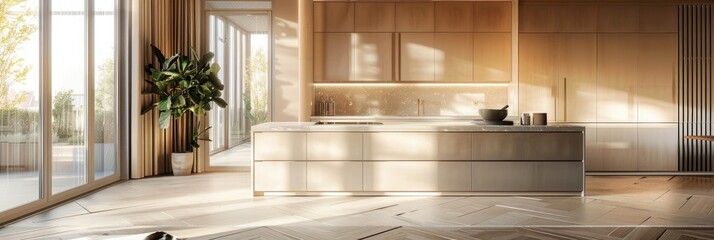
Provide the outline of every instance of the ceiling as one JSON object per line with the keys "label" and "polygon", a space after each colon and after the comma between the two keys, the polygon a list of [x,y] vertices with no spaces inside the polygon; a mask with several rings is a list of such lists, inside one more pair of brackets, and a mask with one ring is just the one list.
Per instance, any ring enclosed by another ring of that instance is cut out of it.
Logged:
{"label": "ceiling", "polygon": [[224,15],[223,17],[227,18],[230,21],[244,30],[250,32],[269,32],[269,20],[267,14],[238,14],[236,15]]}
{"label": "ceiling", "polygon": [[272,5],[272,1],[206,1],[206,10],[267,10],[271,9]]}

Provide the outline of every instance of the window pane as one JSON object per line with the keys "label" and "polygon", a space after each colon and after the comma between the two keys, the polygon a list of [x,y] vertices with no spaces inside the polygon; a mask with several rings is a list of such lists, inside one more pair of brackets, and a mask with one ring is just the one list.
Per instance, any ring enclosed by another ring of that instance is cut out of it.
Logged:
{"label": "window pane", "polygon": [[[0,86],[0,131],[0,194],[0,212],[37,200],[40,196],[40,167],[42,162],[39,152],[39,81],[39,19],[38,15],[39,1],[35,0],[1,3],[7,7],[0,15],[0,32],[4,38],[0,40],[0,45],[4,50],[0,52]],[[5,61],[11,59],[15,61]]]}
{"label": "window pane", "polygon": [[82,185],[86,183],[86,149],[85,138],[86,110],[85,106],[86,98],[86,62],[85,57],[86,53],[85,34],[85,6],[83,0],[57,0],[52,2],[51,56],[52,100],[52,193],[58,193]]}
{"label": "window pane", "polygon": [[[224,134],[225,126],[224,116],[225,110],[212,103],[212,110],[209,112],[210,116],[210,126],[212,127],[210,131],[211,145],[210,150],[219,150],[225,147]],[[213,30],[215,34],[215,49],[212,50],[215,55],[214,61],[220,65],[222,70],[218,74],[219,79],[225,83],[225,73],[224,75],[226,65],[225,48],[225,43],[228,42],[227,35],[224,30],[226,26],[222,18],[216,18],[215,27]]]}
{"label": "window pane", "polygon": [[115,128],[115,57],[115,29],[114,0],[94,0],[95,6],[95,22],[93,34],[95,43],[94,56],[95,85],[94,140],[94,179],[98,179],[116,174],[117,166]]}

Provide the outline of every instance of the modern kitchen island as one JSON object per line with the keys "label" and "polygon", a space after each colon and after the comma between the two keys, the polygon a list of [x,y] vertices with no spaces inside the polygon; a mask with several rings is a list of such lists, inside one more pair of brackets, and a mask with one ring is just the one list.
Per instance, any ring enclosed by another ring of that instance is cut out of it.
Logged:
{"label": "modern kitchen island", "polygon": [[504,126],[478,125],[473,122],[463,121],[459,122],[416,122],[408,123],[394,122],[382,124],[317,124],[313,122],[299,123],[267,123],[253,126],[253,192],[255,196],[268,195],[576,195],[581,196],[584,192],[584,127],[564,125],[548,126]]}

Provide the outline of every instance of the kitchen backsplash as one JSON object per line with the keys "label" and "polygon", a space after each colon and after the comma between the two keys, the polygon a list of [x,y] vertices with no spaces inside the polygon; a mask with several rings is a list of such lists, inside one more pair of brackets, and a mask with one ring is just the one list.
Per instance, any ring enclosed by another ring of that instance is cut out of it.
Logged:
{"label": "kitchen backsplash", "polygon": [[508,88],[507,84],[477,85],[447,85],[417,84],[412,85],[394,84],[337,84],[335,85],[318,85],[314,86],[315,102],[316,107],[320,101],[334,101],[334,115],[339,116],[371,116],[376,115],[399,116],[417,116],[417,100],[421,98],[424,102],[424,116],[447,115],[478,115],[478,108],[500,108],[508,103]]}

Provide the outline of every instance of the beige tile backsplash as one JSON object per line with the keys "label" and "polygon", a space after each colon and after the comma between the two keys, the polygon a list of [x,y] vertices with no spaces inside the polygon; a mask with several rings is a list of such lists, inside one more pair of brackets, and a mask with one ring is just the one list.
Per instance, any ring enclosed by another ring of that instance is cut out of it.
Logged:
{"label": "beige tile backsplash", "polygon": [[478,115],[478,108],[500,108],[508,103],[508,85],[434,85],[428,84],[424,85],[416,84],[412,85],[390,84],[359,85],[353,84],[346,84],[342,85],[319,85],[314,87],[315,103],[331,99],[335,101],[335,116],[371,116],[376,115],[399,116],[417,116],[417,99],[423,99],[425,103],[424,110],[424,116],[471,115]]}

